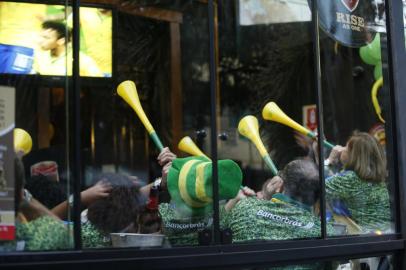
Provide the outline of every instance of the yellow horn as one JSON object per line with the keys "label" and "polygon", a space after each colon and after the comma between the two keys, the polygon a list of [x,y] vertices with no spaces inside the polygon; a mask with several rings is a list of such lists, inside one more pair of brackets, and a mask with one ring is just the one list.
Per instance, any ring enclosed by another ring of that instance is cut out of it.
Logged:
{"label": "yellow horn", "polygon": [[262,115],[264,119],[281,123],[282,124],[290,127],[294,129],[307,136],[314,138],[315,134],[310,131],[293,120],[282,111],[275,102],[268,102],[262,111]]}
{"label": "yellow horn", "polygon": [[[264,108],[263,107],[262,115],[264,119],[280,123],[284,125],[288,126],[301,133],[311,138],[315,139],[318,136],[312,132],[299,124],[292,119],[283,112],[278,106],[275,102],[268,102]],[[325,146],[332,148],[335,146],[325,140],[323,142]]]}
{"label": "yellow horn", "polygon": [[153,127],[150,122],[145,113],[140,103],[139,97],[137,91],[135,83],[132,81],[127,80],[119,84],[117,91],[118,95],[122,97],[133,109],[136,113],[146,129],[154,143],[158,147],[160,151],[163,149],[163,146]]}
{"label": "yellow horn", "polygon": [[181,139],[181,140],[178,144],[178,149],[186,153],[190,154],[194,156],[203,156],[209,159],[198,147],[189,136],[185,136],[185,137]]}
{"label": "yellow horn", "polygon": [[13,133],[14,139],[14,149],[16,153],[21,152],[25,155],[29,153],[31,151],[32,147],[32,139],[28,132],[27,132],[24,130],[19,128],[15,128]]}
{"label": "yellow horn", "polygon": [[248,115],[241,119],[238,126],[238,130],[240,134],[246,137],[253,142],[265,162],[275,175],[276,175],[278,171],[276,167],[270,157],[260,137],[259,132],[259,128],[258,121],[256,117],[251,115]]}

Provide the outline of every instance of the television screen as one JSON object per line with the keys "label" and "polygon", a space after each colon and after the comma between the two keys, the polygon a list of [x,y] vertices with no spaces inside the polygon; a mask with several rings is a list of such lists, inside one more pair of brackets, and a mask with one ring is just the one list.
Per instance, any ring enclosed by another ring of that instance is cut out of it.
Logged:
{"label": "television screen", "polygon": [[311,21],[311,14],[308,2],[308,0],[291,0],[287,1],[283,0],[239,0],[239,19],[240,25],[246,26],[264,24],[298,22]]}
{"label": "television screen", "polygon": [[[71,44],[72,22],[72,8],[61,5],[52,5],[32,3],[10,2],[0,2],[0,73],[7,74],[33,74],[63,76],[72,74],[72,48]],[[80,75],[90,77],[112,77],[112,11],[108,9],[92,7],[80,7]]]}

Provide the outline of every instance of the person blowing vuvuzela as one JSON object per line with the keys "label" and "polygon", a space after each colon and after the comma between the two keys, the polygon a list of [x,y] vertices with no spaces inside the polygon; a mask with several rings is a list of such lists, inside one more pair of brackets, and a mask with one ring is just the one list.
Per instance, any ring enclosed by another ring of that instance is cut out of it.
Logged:
{"label": "person blowing vuvuzela", "polygon": [[[320,218],[315,211],[320,194],[318,169],[312,161],[306,160],[294,160],[287,164],[278,174],[264,183],[260,198],[253,196],[246,197],[243,193],[250,194],[256,194],[252,191],[246,190],[240,192],[236,199],[228,201],[226,209],[225,227],[231,229],[233,237],[233,242],[239,242],[259,240],[282,240],[302,238],[315,238],[320,237],[321,231],[321,227]],[[312,265],[297,265],[279,269],[292,269],[311,270],[326,269],[320,264]],[[327,223],[327,231],[333,231],[331,225]]]}

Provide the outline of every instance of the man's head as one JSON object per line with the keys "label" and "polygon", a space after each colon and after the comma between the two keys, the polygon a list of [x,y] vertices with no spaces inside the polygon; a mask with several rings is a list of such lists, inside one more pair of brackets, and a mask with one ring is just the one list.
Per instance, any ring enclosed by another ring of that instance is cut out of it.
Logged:
{"label": "man's head", "polygon": [[319,176],[318,169],[315,163],[309,160],[303,160],[294,160],[287,164],[283,170],[279,171],[278,175],[268,180],[264,183],[261,191],[257,195],[258,197],[266,200],[270,200],[274,194],[283,192],[290,197],[307,205],[313,205],[319,198]]}
{"label": "man's head", "polygon": [[284,170],[284,193],[290,197],[305,204],[310,206],[315,204],[319,198],[320,194],[319,178],[319,174],[318,169],[315,163],[309,160],[294,160],[287,164]]}
{"label": "man's head", "polygon": [[46,51],[55,49],[59,47],[64,46],[70,41],[71,32],[69,28],[67,27],[65,23],[58,21],[54,21],[50,20],[46,21],[42,24],[42,30],[40,36],[39,45],[41,49]]}
{"label": "man's head", "polygon": [[140,208],[145,202],[140,193],[138,187],[128,176],[119,174],[109,173],[104,173],[96,177],[95,182],[102,180],[111,185],[111,190],[108,197],[100,199],[93,203],[88,208],[88,219],[94,226],[105,233],[119,232],[130,225],[136,218],[140,210]]}

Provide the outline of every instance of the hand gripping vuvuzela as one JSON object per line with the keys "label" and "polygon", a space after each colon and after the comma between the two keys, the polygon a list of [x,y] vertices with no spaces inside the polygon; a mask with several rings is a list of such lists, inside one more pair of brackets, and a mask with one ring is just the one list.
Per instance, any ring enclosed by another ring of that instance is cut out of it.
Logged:
{"label": "hand gripping vuvuzela", "polygon": [[238,126],[238,130],[240,134],[246,137],[254,143],[265,163],[271,170],[274,175],[277,175],[278,171],[275,165],[271,159],[260,137],[259,132],[259,128],[258,121],[256,117],[251,115],[248,115],[241,119]]}
{"label": "hand gripping vuvuzela", "polygon": [[150,137],[160,151],[164,148],[159,138],[150,122],[145,113],[141,105],[137,92],[135,82],[127,80],[119,84],[117,91],[118,95],[122,97],[133,109],[136,113],[146,129]]}
{"label": "hand gripping vuvuzela", "polygon": [[[275,102],[270,102],[266,104],[266,105],[263,109],[262,114],[263,118],[267,120],[278,122],[284,125],[288,126],[309,137],[313,139],[317,138],[316,134],[307,129],[296,122],[284,113],[278,106]],[[334,145],[325,140],[323,142],[325,146],[326,146],[333,149]]]}

